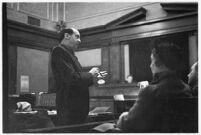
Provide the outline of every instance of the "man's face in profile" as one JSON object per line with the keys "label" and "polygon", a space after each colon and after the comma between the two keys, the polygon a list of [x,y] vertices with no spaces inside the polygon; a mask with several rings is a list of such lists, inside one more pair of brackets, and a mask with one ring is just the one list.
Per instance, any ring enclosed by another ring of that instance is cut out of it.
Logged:
{"label": "man's face in profile", "polygon": [[152,73],[153,74],[154,74],[159,72],[159,68],[156,64],[156,59],[152,53],[151,56],[151,62],[150,66]]}
{"label": "man's face in profile", "polygon": [[74,32],[71,36],[70,34],[70,38],[69,41],[72,46],[73,49],[76,50],[81,42],[80,38],[80,34],[78,30],[74,29],[73,30]]}

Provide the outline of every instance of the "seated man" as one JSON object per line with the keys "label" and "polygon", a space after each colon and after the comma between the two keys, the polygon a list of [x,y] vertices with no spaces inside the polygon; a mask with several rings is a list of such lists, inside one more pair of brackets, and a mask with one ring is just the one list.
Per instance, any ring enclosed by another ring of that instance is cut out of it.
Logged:
{"label": "seated man", "polygon": [[193,96],[197,97],[198,95],[198,62],[197,62],[193,64],[191,68],[191,72],[188,74],[188,83],[191,87],[192,88],[192,92]]}
{"label": "seated man", "polygon": [[186,97],[190,97],[192,96],[190,92],[190,87],[181,80],[177,74],[180,70],[180,64],[182,56],[180,52],[180,48],[174,44],[167,41],[162,41],[158,42],[155,42],[154,47],[151,54],[151,62],[150,66],[153,76],[153,81],[146,87],[141,89],[139,94],[137,100],[133,106],[128,112],[122,113],[117,122],[117,127],[121,129],[124,132],[168,132],[172,129],[165,129],[161,127],[162,123],[161,116],[163,116],[163,113],[161,113],[161,109],[165,106],[166,101],[175,98]]}

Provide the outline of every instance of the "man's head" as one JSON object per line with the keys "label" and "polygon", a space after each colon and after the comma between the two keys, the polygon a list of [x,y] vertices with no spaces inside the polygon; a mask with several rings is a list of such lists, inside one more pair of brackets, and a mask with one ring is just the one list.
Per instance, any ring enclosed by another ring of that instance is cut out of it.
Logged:
{"label": "man's head", "polygon": [[81,42],[80,38],[80,34],[78,30],[74,28],[67,28],[69,29],[65,29],[60,32],[60,40],[61,44],[65,45],[72,48],[74,50],[78,48],[78,46]]}
{"label": "man's head", "polygon": [[182,59],[181,51],[179,47],[173,43],[163,40],[159,40],[161,41],[157,41],[153,44],[155,45],[153,49],[152,48],[151,58],[151,62],[150,67],[153,74],[154,74],[165,71],[177,71],[180,67],[180,63]]}
{"label": "man's head", "polygon": [[188,84],[193,87],[193,86],[197,85],[198,81],[198,62],[197,62],[193,64],[191,68],[191,71],[188,75]]}

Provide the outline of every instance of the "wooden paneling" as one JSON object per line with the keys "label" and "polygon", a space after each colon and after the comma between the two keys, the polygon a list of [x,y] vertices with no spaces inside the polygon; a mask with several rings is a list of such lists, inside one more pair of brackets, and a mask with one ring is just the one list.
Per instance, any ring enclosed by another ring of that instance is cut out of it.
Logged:
{"label": "wooden paneling", "polygon": [[107,32],[95,34],[90,35],[92,34],[87,35],[83,34],[83,36],[81,31],[81,37],[82,43],[80,47],[81,48],[90,48],[88,47],[93,48],[93,47],[95,48],[97,47],[108,46],[110,42],[111,35],[112,34]]}
{"label": "wooden paneling", "polygon": [[135,85],[137,84],[107,84],[109,85],[97,86],[91,86],[90,89],[90,97],[95,97],[93,96],[99,97],[104,96],[108,96],[112,97],[117,94],[130,95],[138,95],[139,89],[140,88]]}
{"label": "wooden paneling", "polygon": [[[59,42],[58,39],[58,35],[56,32],[50,31],[35,27],[20,23],[9,20],[8,21],[8,30],[7,28],[8,35],[7,37],[8,41],[8,45],[10,49],[9,62],[10,69],[9,74],[10,78],[9,83],[9,93],[11,94],[16,93],[17,87],[17,67],[18,69],[17,64],[19,61],[17,61],[17,49],[18,47],[29,48],[30,50],[41,51],[48,54],[46,61],[47,66],[44,66],[45,70],[47,74],[46,76],[47,78],[51,77],[49,70],[50,66],[49,65],[49,53],[52,47],[56,46]],[[34,90],[34,87],[30,88],[31,90],[32,88],[31,92],[44,91],[48,91],[49,87],[54,87],[51,85],[42,90],[38,88]],[[47,79],[48,83],[49,84],[53,84],[51,79]],[[35,59],[31,57],[33,56],[29,56],[30,61],[34,60]],[[38,80],[35,78],[37,80],[31,80],[36,82]],[[19,83],[19,79],[18,77],[18,81]],[[42,70],[38,71],[41,72]],[[29,68],[31,67],[26,67]]]}
{"label": "wooden paneling", "polygon": [[171,34],[190,31],[197,30],[198,26],[198,21],[197,14],[198,13],[194,12],[193,13],[189,13],[172,16],[170,16],[153,20],[139,22],[134,24],[120,25],[113,28],[106,28],[103,26],[96,27],[89,29],[89,28],[85,30],[81,30],[83,45],[81,48],[88,48],[104,46],[104,47],[108,46],[109,47],[109,51],[108,64],[104,63],[109,66],[109,77],[110,82],[121,82],[124,77],[123,68],[121,65],[124,64],[123,58],[121,57],[124,57],[122,52],[123,48],[119,45],[128,43],[129,40],[132,40],[146,38]]}
{"label": "wooden paneling", "polygon": [[111,82],[118,83],[120,83],[120,45],[114,45],[110,46],[110,55],[109,57],[110,61],[110,65],[109,69],[110,67],[110,72],[109,74]]}
{"label": "wooden paneling", "polygon": [[96,107],[110,107],[108,111],[111,112],[109,111],[114,112],[114,108],[113,110],[114,106],[114,102],[113,99],[106,99],[102,98],[102,99],[91,98],[90,101],[90,107],[89,105],[90,110],[94,109]]}
{"label": "wooden paneling", "polygon": [[[98,43],[102,41],[104,41],[103,42],[108,40],[111,42],[117,42],[134,39],[140,38],[144,38],[149,37],[174,33],[186,31],[196,30],[198,26],[198,22],[197,13],[189,13],[185,15],[174,16],[176,17],[170,17],[141,22],[133,24],[116,26],[117,27],[111,28],[107,28],[107,30],[104,26],[92,28],[91,29],[81,30],[82,35],[82,41],[84,41],[84,44]],[[108,33],[106,36],[105,34],[105,37],[103,33]],[[103,37],[104,36],[104,38],[100,38],[102,34]],[[100,37],[98,38],[95,37]]]}
{"label": "wooden paneling", "polygon": [[125,99],[135,99],[139,92],[139,87],[136,86],[136,84],[107,84],[109,85],[97,86],[91,86],[90,89],[90,109],[93,109],[95,107],[109,106],[111,108],[108,110],[114,112],[114,99],[113,97],[114,95],[123,94]]}
{"label": "wooden paneling", "polygon": [[56,38],[57,38],[57,36],[56,34],[50,35],[52,36],[45,35],[45,32],[43,31],[41,31],[42,34],[30,28],[32,30],[28,31],[24,31],[19,29],[14,29],[10,28],[12,29],[8,29],[8,41],[13,43],[15,43],[11,45],[15,45],[17,44],[21,46],[32,48],[38,48],[43,49],[41,48],[47,49],[51,49],[51,48],[59,43]]}
{"label": "wooden paneling", "polygon": [[[154,36],[167,34],[179,32],[184,31],[189,31],[191,27],[191,30],[196,29],[198,23],[197,18],[197,16],[189,16],[191,17],[181,18],[177,18],[173,20],[169,20],[165,21],[152,23],[148,24],[145,24],[137,26],[130,27],[122,29],[118,29],[113,31],[112,34],[113,39],[111,40],[114,42],[122,41],[139,38],[143,38],[150,37]],[[186,29],[187,28],[189,29]]]}
{"label": "wooden paneling", "polygon": [[[109,74],[110,72],[110,66],[109,62],[110,64],[110,59],[108,59],[109,57],[109,47],[102,47],[102,55],[101,53],[102,57],[102,64],[100,68],[101,71],[104,70],[108,72]],[[103,79],[107,82],[105,83],[110,83],[109,75],[108,75]]]}
{"label": "wooden paneling", "polygon": [[9,77],[8,86],[8,93],[11,94],[15,94],[16,90],[17,85],[16,87],[17,70],[16,68],[17,66],[17,47],[15,46],[9,46],[8,51],[9,51],[8,56],[8,69],[9,67],[8,72]]}

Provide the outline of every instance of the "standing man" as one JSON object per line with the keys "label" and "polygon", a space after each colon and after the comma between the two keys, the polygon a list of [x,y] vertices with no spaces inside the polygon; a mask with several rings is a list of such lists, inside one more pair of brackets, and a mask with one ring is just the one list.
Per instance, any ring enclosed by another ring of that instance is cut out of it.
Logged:
{"label": "standing man", "polygon": [[[97,77],[99,74],[99,68],[95,67],[93,68],[88,72],[83,72],[80,63],[79,63],[77,58],[73,52],[77,49],[81,42],[80,38],[80,34],[78,30],[74,28],[68,28],[70,29],[65,29],[61,31],[60,36],[60,44],[56,47],[53,49],[51,59],[51,64],[56,83],[56,102],[58,121],[58,125],[62,125],[73,124],[81,123],[85,121],[88,115],[89,109],[89,92],[88,87],[93,84],[93,77]],[[105,73],[104,72],[103,77],[107,74]]]}

